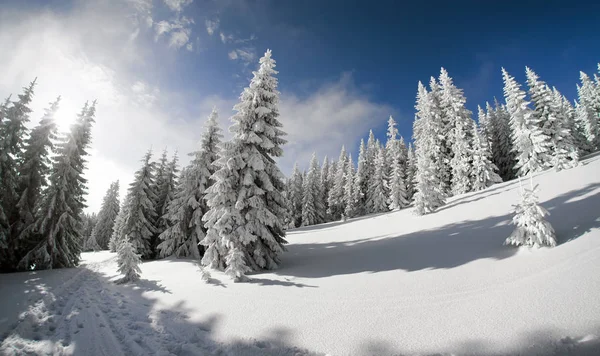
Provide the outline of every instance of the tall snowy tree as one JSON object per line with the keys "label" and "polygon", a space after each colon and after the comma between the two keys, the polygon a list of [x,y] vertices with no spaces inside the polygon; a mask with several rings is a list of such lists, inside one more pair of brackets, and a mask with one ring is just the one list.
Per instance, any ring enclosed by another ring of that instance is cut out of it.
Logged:
{"label": "tall snowy tree", "polygon": [[353,160],[352,159],[352,155],[350,154],[346,163],[345,172],[344,197],[343,196],[344,207],[343,218],[351,218],[356,216],[356,198],[357,196],[354,190],[356,187],[356,180]]}
{"label": "tall snowy tree", "polygon": [[471,168],[470,162],[471,158],[471,135],[470,131],[474,124],[471,118],[471,112],[465,108],[466,100],[461,89],[457,88],[454,84],[452,79],[443,67],[440,75],[441,99],[442,111],[448,126],[445,127],[449,132],[447,143],[450,149],[451,183],[451,187],[450,191],[454,195],[462,194],[468,192],[470,188],[469,183],[469,179]]}
{"label": "tall snowy tree", "polygon": [[202,219],[208,210],[208,206],[204,198],[207,188],[214,183],[211,177],[217,170],[215,163],[218,157],[220,143],[223,136],[218,125],[218,113],[214,107],[206,123],[206,129],[202,137],[200,150],[192,153],[194,158],[181,175],[176,195],[168,206],[167,219],[170,226],[159,236],[162,241],[158,247],[160,251],[160,256],[164,257],[172,255],[179,257],[191,257],[199,259],[203,250],[198,247],[200,243],[206,237],[206,229]]}
{"label": "tall snowy tree", "polygon": [[358,158],[355,182],[356,210],[357,215],[363,215],[367,213],[367,195],[369,179],[370,175],[369,171],[370,169],[368,159],[367,149],[363,139],[361,139]]}
{"label": "tall snowy tree", "polygon": [[329,174],[331,167],[329,160],[327,156],[324,157],[323,163],[321,167],[321,175],[320,173],[321,181],[321,194],[320,200],[322,201],[323,209],[323,222],[329,221],[329,217],[327,212],[329,208],[328,203],[328,198],[331,185],[329,179]]}
{"label": "tall snowy tree", "polygon": [[386,169],[385,160],[385,150],[380,147],[375,160],[375,170],[370,182],[368,193],[369,199],[367,202],[369,211],[373,213],[387,212],[388,210],[389,203],[388,198],[389,194],[387,192],[387,180],[385,174]]}
{"label": "tall snowy tree", "polygon": [[502,182],[502,180],[496,172],[498,168],[491,162],[491,153],[483,133],[478,131],[476,127],[473,127],[473,131],[472,135],[474,139],[473,144],[472,156],[473,156],[472,168],[470,176],[472,191],[477,191],[482,190],[496,183]]}
{"label": "tall snowy tree", "polygon": [[440,187],[445,195],[451,195],[452,183],[452,167],[450,164],[452,157],[452,145],[453,127],[454,123],[450,121],[450,116],[449,109],[444,107],[442,87],[434,77],[431,77],[429,82],[430,90],[427,96],[429,117],[432,123],[439,128],[437,134],[432,133],[436,152],[432,154],[433,163],[438,167]]}
{"label": "tall snowy tree", "polygon": [[568,101],[564,100],[562,94],[555,88],[552,89],[552,102],[551,107],[555,114],[556,119],[550,128],[550,134],[553,151],[552,159],[550,165],[558,171],[575,167],[579,162],[579,155],[577,147],[574,141],[574,135],[578,135],[573,123],[573,111]]}
{"label": "tall snowy tree", "polygon": [[36,239],[31,241],[31,247],[19,263],[19,268],[24,269],[34,268],[39,269],[73,267],[78,265],[82,246],[81,229],[83,213],[85,207],[86,179],[82,177],[86,162],[87,150],[91,140],[91,130],[94,119],[96,102],[91,105],[86,104],[71,127],[68,134],[60,138],[49,177],[49,187],[45,190],[36,219]]}
{"label": "tall snowy tree", "polygon": [[553,247],[557,244],[555,232],[551,225],[544,217],[549,214],[548,211],[538,204],[538,199],[537,195],[538,189],[537,185],[528,189],[522,189],[520,203],[515,206],[515,215],[512,221],[517,227],[505,241],[504,245],[527,246],[532,246],[539,247],[546,246]]}
{"label": "tall snowy tree", "polygon": [[333,220],[338,220],[341,218],[344,211],[344,194],[345,178],[346,174],[345,170],[348,158],[344,145],[342,147],[339,158],[337,162],[335,172],[333,184],[328,198],[329,210],[329,214]]}
{"label": "tall snowy tree", "polygon": [[28,132],[27,125],[31,111],[29,105],[33,96],[33,91],[36,81],[34,80],[18,97],[17,101],[10,102],[10,96],[0,107],[0,270],[10,270],[14,267],[18,245],[16,236],[11,236],[11,226],[19,216],[17,205],[19,199],[18,188],[19,183],[18,164],[23,158],[25,138]]}
{"label": "tall snowy tree", "polygon": [[[156,202],[154,208],[157,215],[155,224],[156,231],[151,241],[151,248],[155,253],[154,257],[158,256],[158,245],[161,241],[159,235],[165,231],[169,226],[167,214],[169,204],[174,198],[177,183],[178,163],[178,156],[176,151],[171,161],[167,163],[165,162],[164,167],[159,168],[156,172],[155,188],[156,196]],[[161,158],[160,166],[164,162]]]}
{"label": "tall snowy tree", "polygon": [[318,224],[324,222],[324,208],[321,197],[322,195],[320,169],[315,152],[313,154],[306,178],[303,183],[302,210],[302,226],[306,226]]}
{"label": "tall snowy tree", "polygon": [[150,149],[141,161],[143,166],[135,173],[134,180],[130,185],[128,190],[127,213],[123,227],[122,235],[128,237],[136,251],[145,259],[151,259],[154,255],[151,244],[151,240],[156,231],[154,224],[156,220],[156,214],[154,204],[157,200],[155,192],[152,188],[154,183],[155,162],[151,162],[152,153]]}
{"label": "tall snowy tree", "polygon": [[546,166],[545,162],[548,162],[549,146],[547,138],[542,131],[532,111],[529,107],[529,103],[525,99],[525,93],[513,77],[509,75],[506,70],[502,68],[503,79],[504,83],[504,93],[507,109],[510,115],[510,122],[512,131],[513,145],[515,152],[517,152],[517,163],[515,167],[518,171],[518,176],[524,176],[531,172],[535,172],[543,170]]}
{"label": "tall snowy tree", "polygon": [[303,188],[304,183],[303,180],[303,173],[299,170],[297,162],[293,168],[292,175],[288,183],[288,197],[290,205],[292,223],[295,228],[301,226],[302,220],[302,210]]}
{"label": "tall snowy tree", "polygon": [[594,84],[587,74],[583,72],[580,72],[580,76],[581,84],[577,86],[579,109],[577,112],[577,119],[583,124],[588,148],[586,153],[590,153],[593,152],[600,147],[600,97],[597,96],[597,92]]}
{"label": "tall snowy tree", "polygon": [[18,170],[19,181],[17,192],[19,199],[16,207],[18,210],[18,219],[13,223],[11,235],[15,244],[13,248],[19,255],[22,249],[23,241],[30,239],[34,230],[35,224],[36,209],[39,205],[41,198],[42,189],[47,186],[47,177],[50,172],[50,166],[51,162],[49,156],[53,147],[53,143],[57,138],[57,127],[54,117],[60,101],[60,96],[45,110],[44,115],[37,126],[32,130],[30,135],[25,142],[25,151]]}
{"label": "tall snowy tree", "polygon": [[513,179],[515,175],[516,155],[513,148],[512,136],[512,132],[510,124],[510,115],[504,106],[500,104],[495,98],[495,106],[493,109],[488,102],[486,105],[491,141],[492,161],[498,168],[498,173],[503,180],[506,181]]}
{"label": "tall snowy tree", "polygon": [[[224,256],[226,268],[225,272],[235,280],[244,280],[246,272],[263,268],[272,269],[277,267],[286,242],[284,238],[283,221],[286,214],[287,203],[283,195],[284,187],[284,178],[274,159],[281,156],[283,152],[282,147],[286,142],[283,138],[282,124],[278,120],[279,112],[278,107],[279,95],[276,77],[275,62],[271,57],[271,51],[269,49],[260,60],[260,68],[255,72],[250,84],[241,95],[240,101],[234,108],[237,112],[232,118],[234,124],[230,129],[234,137],[224,144],[218,162],[219,169],[213,176],[215,182],[207,191],[206,196],[210,210],[203,218],[208,228],[206,239],[213,242],[209,244],[202,261],[204,265],[220,266]],[[227,251],[226,257],[217,251],[219,246],[224,247],[223,251]]]}
{"label": "tall snowy tree", "polygon": [[406,160],[404,151],[406,148],[403,141],[398,140],[398,131],[396,128],[396,123],[390,115],[388,122],[388,127],[386,147],[385,149],[387,158],[386,161],[386,167],[387,183],[389,187],[389,209],[391,210],[403,208],[408,205],[405,180]]}
{"label": "tall snowy tree", "polygon": [[100,211],[99,210],[97,221],[91,233],[91,239],[98,245],[100,249],[104,250],[108,249],[109,242],[120,207],[119,200],[119,181],[111,182],[111,184],[103,199]]}
{"label": "tall snowy tree", "polygon": [[439,154],[440,146],[439,138],[442,134],[443,128],[440,121],[434,111],[437,110],[436,105],[422,83],[419,81],[416,107],[417,111],[416,117],[413,127],[414,143],[415,141],[416,172],[414,180],[416,193],[414,194],[415,212],[419,215],[421,215],[433,212],[438,208],[445,204],[446,195],[443,181],[444,177],[443,168],[439,163],[442,159]]}
{"label": "tall snowy tree", "polygon": [[415,192],[415,188],[417,165],[417,161],[414,150],[410,142],[407,150],[406,179],[406,184],[407,200],[410,204],[413,200]]}

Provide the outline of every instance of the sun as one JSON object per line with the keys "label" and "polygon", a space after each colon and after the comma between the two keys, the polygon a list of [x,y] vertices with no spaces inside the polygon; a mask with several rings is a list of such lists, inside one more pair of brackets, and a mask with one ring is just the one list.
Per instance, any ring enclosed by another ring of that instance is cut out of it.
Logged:
{"label": "sun", "polygon": [[69,129],[71,124],[75,121],[76,117],[76,112],[71,109],[68,103],[61,101],[57,110],[54,115],[54,119],[56,123],[59,132],[67,132]]}

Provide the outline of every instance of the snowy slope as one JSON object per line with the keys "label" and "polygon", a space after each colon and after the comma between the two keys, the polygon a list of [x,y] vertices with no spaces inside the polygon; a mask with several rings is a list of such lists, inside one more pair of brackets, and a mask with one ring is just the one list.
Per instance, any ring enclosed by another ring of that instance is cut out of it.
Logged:
{"label": "snowy slope", "polygon": [[585,160],[583,165],[570,171],[538,173],[533,180],[540,185],[540,201],[553,214],[548,218],[558,233],[559,246],[552,249],[515,249],[501,245],[511,231],[512,204],[518,202],[519,182],[507,182],[484,191],[455,197],[435,215],[415,216],[411,209],[290,231],[287,238],[290,242],[281,270],[251,276],[254,282],[234,284],[221,273],[213,272],[212,284],[202,283],[194,261],[170,259],[145,263],[142,268],[144,279],[135,285],[120,286],[109,282],[117,278],[114,255],[106,252],[84,254],[85,265],[79,269],[0,275],[0,334],[3,338],[0,354],[21,354],[25,351],[88,355],[159,354],[192,355],[218,354],[231,355],[297,355],[327,353],[331,355],[454,354],[481,355],[519,354],[524,355],[600,355],[600,155]]}

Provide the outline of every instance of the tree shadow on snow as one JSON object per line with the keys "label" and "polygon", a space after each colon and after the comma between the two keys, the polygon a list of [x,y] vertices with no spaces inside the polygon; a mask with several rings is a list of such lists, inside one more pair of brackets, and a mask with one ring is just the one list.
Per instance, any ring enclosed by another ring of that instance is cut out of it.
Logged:
{"label": "tree shadow on snow", "polygon": [[[438,229],[418,231],[397,236],[384,236],[348,242],[292,244],[280,269],[274,271],[275,275],[317,278],[365,272],[378,272],[396,270],[417,271],[430,268],[453,268],[479,259],[490,258],[499,260],[507,258],[515,254],[517,249],[502,244],[515,227],[510,223],[514,213],[504,215],[446,225]],[[600,188],[600,183],[595,183],[578,190],[574,190],[542,203],[552,214],[547,218],[556,229],[559,243],[563,243],[578,237],[589,231],[600,227],[600,193],[588,194]]]}

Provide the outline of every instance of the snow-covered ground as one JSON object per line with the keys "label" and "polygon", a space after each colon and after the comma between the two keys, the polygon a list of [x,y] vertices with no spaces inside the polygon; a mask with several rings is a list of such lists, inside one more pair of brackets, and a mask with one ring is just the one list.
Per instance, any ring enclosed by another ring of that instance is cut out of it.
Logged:
{"label": "snow-covered ground", "polygon": [[296,355],[317,354],[344,355],[446,354],[487,355],[513,354],[528,355],[600,355],[600,155],[585,160],[583,165],[570,171],[538,173],[533,180],[540,185],[540,201],[553,214],[548,218],[556,230],[560,244],[554,249],[515,249],[501,245],[511,231],[512,205],[518,201],[519,183],[515,181],[494,186],[485,191],[456,197],[436,213],[421,217],[413,215],[412,209],[289,231],[289,246],[281,270],[252,275],[252,283],[233,283],[221,273],[213,272],[211,283],[203,283],[194,261],[170,259],[142,264],[142,282],[123,286],[110,282],[118,278],[114,253],[84,253],[84,264],[76,269],[0,275],[0,354],[153,355]]}

